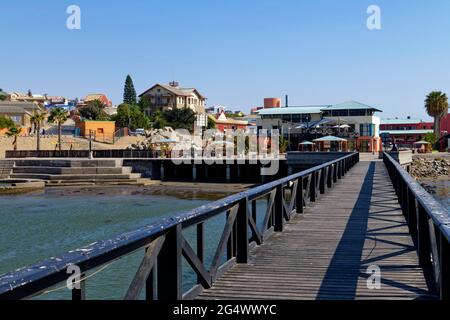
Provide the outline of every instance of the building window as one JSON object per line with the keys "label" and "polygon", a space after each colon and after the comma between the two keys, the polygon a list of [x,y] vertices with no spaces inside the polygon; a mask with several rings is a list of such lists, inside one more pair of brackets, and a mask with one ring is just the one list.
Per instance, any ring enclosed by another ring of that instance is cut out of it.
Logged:
{"label": "building window", "polygon": [[332,112],[332,116],[342,117],[349,116],[349,110],[333,110]]}
{"label": "building window", "polygon": [[353,110],[349,110],[349,115],[352,116],[365,116],[366,114],[366,110],[364,109],[355,109]]}
{"label": "building window", "polygon": [[374,136],[375,130],[375,125],[373,124],[367,123],[363,123],[365,124],[360,124],[360,135],[363,136]]}

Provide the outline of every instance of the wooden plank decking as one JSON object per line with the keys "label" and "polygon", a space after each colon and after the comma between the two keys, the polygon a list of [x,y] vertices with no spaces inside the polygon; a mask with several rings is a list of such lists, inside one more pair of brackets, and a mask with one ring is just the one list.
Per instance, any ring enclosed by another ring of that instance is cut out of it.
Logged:
{"label": "wooden plank decking", "polygon": [[[276,233],[262,245],[253,250],[248,264],[236,265],[217,281],[212,288],[204,291],[198,298],[204,299],[410,299],[431,298],[423,272],[419,266],[416,252],[392,185],[383,162],[379,161],[366,161],[358,164],[337,184],[301,215],[297,215],[286,227],[284,233]],[[367,285],[367,267],[377,265],[381,270],[381,288],[370,290]]]}

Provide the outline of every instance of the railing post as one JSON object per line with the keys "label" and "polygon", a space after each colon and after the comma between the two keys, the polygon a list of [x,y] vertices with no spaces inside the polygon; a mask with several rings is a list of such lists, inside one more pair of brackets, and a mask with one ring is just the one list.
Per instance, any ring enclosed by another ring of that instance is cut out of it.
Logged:
{"label": "railing post", "polygon": [[332,166],[333,178],[333,183],[336,183],[338,179],[337,176],[338,169],[337,164],[338,163],[334,163]]}
{"label": "railing post", "polygon": [[324,194],[325,192],[325,176],[326,172],[324,167],[322,170],[321,168],[320,179],[319,184],[320,194]]}
{"label": "railing post", "polygon": [[236,218],[237,246],[236,262],[244,264],[248,262],[249,247],[248,234],[249,223],[248,222],[248,198],[246,198],[240,202]]}
{"label": "railing post", "polygon": [[332,176],[333,174],[333,166],[331,165],[327,167],[327,186],[328,188],[332,188],[333,182]]}
{"label": "railing post", "polygon": [[[196,225],[198,226],[196,227],[197,231],[197,247],[196,249],[198,258],[202,263],[204,260],[204,230],[203,226],[204,226],[203,222]],[[198,284],[201,283],[201,277],[199,276],[197,276],[197,282]]]}
{"label": "railing post", "polygon": [[337,178],[340,179],[342,178],[342,166],[341,161],[339,161],[336,163],[337,167]]}
{"label": "railing post", "polygon": [[181,229],[181,224],[178,224],[167,231],[166,238],[157,259],[157,292],[158,300],[168,301],[172,300],[181,300],[182,296],[182,266]]}
{"label": "railing post", "polygon": [[429,235],[429,227],[427,214],[419,203],[416,203],[417,224],[418,232],[417,247],[419,259],[420,263],[422,267],[429,267],[431,264],[430,238]]}
{"label": "railing post", "polygon": [[416,210],[416,200],[412,191],[408,189],[408,208],[407,221],[411,235],[414,241],[418,240],[417,239],[417,231]]}
{"label": "railing post", "polygon": [[303,187],[304,182],[303,181],[303,177],[301,177],[298,179],[297,192],[295,196],[296,202],[296,212],[299,213],[303,213],[304,211],[304,198],[303,200],[304,195],[304,191]]}
{"label": "railing post", "polygon": [[316,172],[313,172],[310,177],[311,177],[310,186],[310,200],[311,202],[315,202],[316,200]]}
{"label": "railing post", "polygon": [[277,232],[282,232],[283,230],[283,185],[279,185],[276,189],[276,193],[274,201],[275,216],[274,219],[274,231]]}
{"label": "railing post", "polygon": [[440,300],[450,300],[450,244],[441,231],[440,236],[440,269],[439,267],[440,273]]}
{"label": "railing post", "polygon": [[80,280],[79,285],[78,283],[79,288],[75,288],[75,287],[71,290],[72,296],[72,300],[77,301],[86,300],[85,287],[85,282],[84,277],[85,279],[85,274],[81,274],[80,276]]}

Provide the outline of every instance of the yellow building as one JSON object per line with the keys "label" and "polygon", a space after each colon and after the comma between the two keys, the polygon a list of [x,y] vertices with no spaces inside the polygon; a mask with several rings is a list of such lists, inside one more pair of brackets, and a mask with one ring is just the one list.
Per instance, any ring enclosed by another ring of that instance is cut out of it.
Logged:
{"label": "yellow building", "polygon": [[100,142],[114,143],[114,135],[116,130],[114,121],[102,121],[84,120],[76,123],[76,127],[79,131],[79,135],[83,137],[89,138],[90,134],[93,139]]}

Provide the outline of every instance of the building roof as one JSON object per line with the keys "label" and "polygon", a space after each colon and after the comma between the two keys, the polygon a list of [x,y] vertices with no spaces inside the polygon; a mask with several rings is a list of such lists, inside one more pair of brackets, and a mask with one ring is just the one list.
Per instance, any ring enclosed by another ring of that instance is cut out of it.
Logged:
{"label": "building roof", "polygon": [[40,111],[43,109],[37,105],[37,104],[29,102],[7,101],[0,101],[0,113],[21,113],[38,110]]}
{"label": "building roof", "polygon": [[312,141],[317,142],[323,142],[327,141],[336,142],[344,142],[348,140],[334,136],[326,136],[321,138],[315,139]]}
{"label": "building roof", "polygon": [[327,107],[326,110],[343,110],[362,109],[369,109],[374,111],[383,112],[380,110],[365,104],[355,101],[347,101],[349,102],[345,102],[333,105]]}
{"label": "building roof", "polygon": [[367,109],[379,112],[383,112],[380,110],[372,107],[362,103],[354,101],[348,101],[350,102],[345,102],[333,105],[328,105],[306,106],[291,107],[277,108],[267,108],[259,110],[258,113],[260,115],[269,115],[292,114],[302,114],[321,113],[328,110],[342,110],[363,109]]}
{"label": "building roof", "polygon": [[380,134],[387,133],[393,135],[406,135],[419,134],[423,134],[432,133],[435,131],[431,130],[382,130],[381,129]]}
{"label": "building roof", "polygon": [[259,110],[258,113],[260,115],[272,115],[293,114],[304,114],[321,113],[323,109],[328,106],[301,106],[297,107],[267,108]]}
{"label": "building roof", "polygon": [[201,94],[200,94],[198,90],[194,88],[183,88],[172,86],[169,84],[160,84],[158,83],[153,86],[138,96],[140,97],[144,95],[151,90],[157,86],[159,86],[171,92],[176,95],[181,96],[189,96],[193,93],[195,92],[200,98],[205,99],[207,98]]}
{"label": "building roof", "polygon": [[224,117],[223,118],[224,114],[223,112],[219,117],[220,118],[217,118],[211,115],[208,115],[209,118],[213,120],[216,124],[227,124],[234,125],[232,124],[239,125],[248,125],[249,122],[247,121],[240,120],[236,120],[232,118],[226,118],[226,116]]}
{"label": "building roof", "polygon": [[89,101],[98,100],[102,98],[102,97],[106,97],[107,99],[106,95],[102,94],[90,94],[85,97],[84,101]]}
{"label": "building roof", "polygon": [[381,122],[381,124],[391,125],[396,124],[413,124],[426,123],[430,123],[432,122],[427,122],[420,119],[382,119]]}

